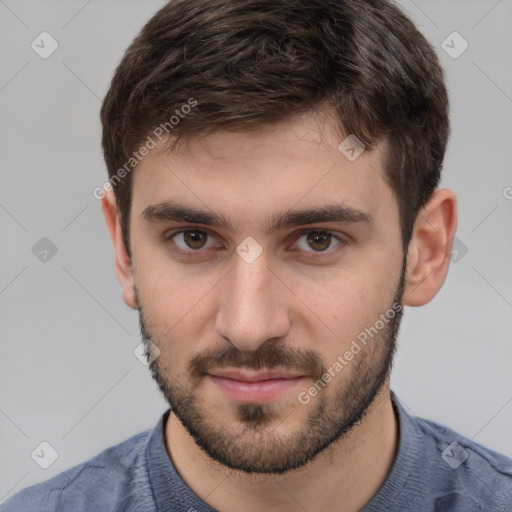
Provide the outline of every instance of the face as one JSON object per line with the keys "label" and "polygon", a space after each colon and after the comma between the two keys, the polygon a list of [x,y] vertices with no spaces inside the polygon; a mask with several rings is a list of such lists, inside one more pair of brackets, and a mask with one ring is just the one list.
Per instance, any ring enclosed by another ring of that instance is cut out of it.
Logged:
{"label": "face", "polygon": [[249,133],[223,131],[193,139],[167,153],[156,147],[137,167],[132,181],[133,198],[130,221],[133,274],[143,337],[159,349],[159,355],[150,366],[152,374],[181,424],[212,459],[243,472],[280,473],[302,466],[357,425],[387,381],[401,317],[405,264],[402,253],[397,202],[383,178],[383,143],[352,161],[337,149],[344,137],[335,128],[334,117],[309,115],[287,120]]}

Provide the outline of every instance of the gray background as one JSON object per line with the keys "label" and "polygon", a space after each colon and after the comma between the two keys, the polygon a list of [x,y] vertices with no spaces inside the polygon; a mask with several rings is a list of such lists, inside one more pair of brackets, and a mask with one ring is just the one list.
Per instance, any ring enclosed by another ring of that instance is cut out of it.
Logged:
{"label": "gray background", "polygon": [[[1,230],[0,275],[1,346],[0,371],[0,502],[27,485],[43,480],[144,429],[152,428],[166,407],[145,366],[132,354],[139,341],[138,316],[122,302],[121,289],[114,275],[111,245],[93,189],[105,183],[106,171],[100,149],[99,105],[122,53],[143,24],[164,2],[160,1],[66,0],[56,1],[0,0],[0,46],[2,53],[0,81],[1,166],[0,211]],[[413,413],[439,421],[492,448],[512,456],[512,342],[512,199],[511,147],[512,133],[511,0],[401,1],[402,6],[436,47],[445,68],[450,92],[453,133],[447,154],[442,186],[455,190],[459,201],[458,253],[443,288],[434,300],[423,308],[406,308],[391,387]],[[48,59],[42,59],[30,46],[42,31],[48,31],[60,46]],[[43,440],[51,444],[60,455],[48,469],[42,469],[30,456]],[[469,43],[469,48],[455,60],[440,47],[443,40],[455,30]],[[42,263],[31,250],[42,237],[50,238],[58,252]]]}

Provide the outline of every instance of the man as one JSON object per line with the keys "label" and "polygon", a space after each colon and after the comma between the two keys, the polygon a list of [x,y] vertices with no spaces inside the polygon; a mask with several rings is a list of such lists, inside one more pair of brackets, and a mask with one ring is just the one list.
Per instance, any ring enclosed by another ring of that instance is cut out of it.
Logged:
{"label": "man", "polygon": [[435,423],[410,416],[388,385],[403,306],[420,306],[432,300],[445,281],[457,220],[455,193],[438,187],[449,128],[447,95],[442,70],[431,46],[396,6],[384,0],[175,0],[166,5],[149,21],[123,56],[102,107],[103,147],[110,180],[99,193],[115,252],[115,267],[127,306],[138,310],[150,368],[170,407],[153,431],[144,432],[51,479],[20,492],[3,505],[2,511],[281,511],[512,511],[512,460]]}

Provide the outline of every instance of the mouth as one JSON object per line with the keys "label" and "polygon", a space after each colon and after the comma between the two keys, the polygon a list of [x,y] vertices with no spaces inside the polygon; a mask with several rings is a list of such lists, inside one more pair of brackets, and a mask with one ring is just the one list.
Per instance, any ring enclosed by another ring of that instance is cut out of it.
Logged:
{"label": "mouth", "polygon": [[246,403],[261,404],[271,402],[290,391],[304,381],[308,377],[304,374],[280,369],[270,369],[254,371],[245,369],[223,368],[224,369],[213,370],[208,372],[207,377],[210,382],[227,397],[237,402]]}

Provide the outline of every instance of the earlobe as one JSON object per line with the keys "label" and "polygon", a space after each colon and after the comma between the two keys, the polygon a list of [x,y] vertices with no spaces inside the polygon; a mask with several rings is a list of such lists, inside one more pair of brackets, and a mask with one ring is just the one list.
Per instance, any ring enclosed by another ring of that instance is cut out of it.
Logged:
{"label": "earlobe", "polygon": [[119,281],[123,288],[123,298],[126,304],[133,309],[137,309],[137,304],[135,292],[135,283],[133,273],[132,261],[126,250],[121,226],[120,217],[114,192],[111,188],[105,191],[105,194],[102,199],[102,209],[109,233],[113,244],[115,260],[115,271]]}
{"label": "earlobe", "polygon": [[457,203],[455,193],[448,189],[438,189],[433,194],[430,200],[420,211],[416,220],[411,241],[409,245],[406,284],[403,299],[405,305],[412,306],[421,306],[432,300],[441,288],[446,278],[449,266],[453,240],[457,226]]}

